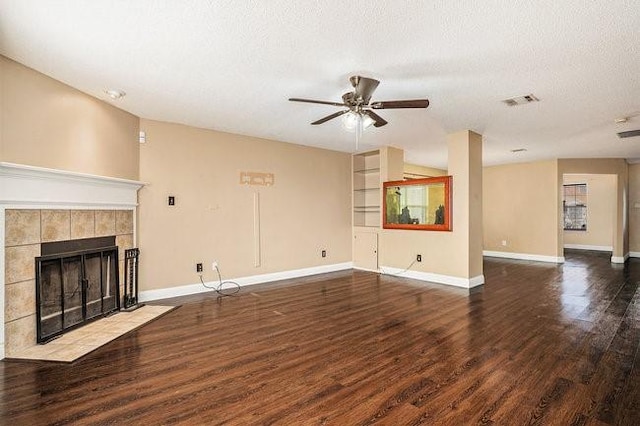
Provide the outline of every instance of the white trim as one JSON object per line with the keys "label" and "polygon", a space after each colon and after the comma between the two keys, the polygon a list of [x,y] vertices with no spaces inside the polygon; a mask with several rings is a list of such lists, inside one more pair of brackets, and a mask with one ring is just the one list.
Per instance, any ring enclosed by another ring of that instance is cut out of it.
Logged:
{"label": "white trim", "polygon": [[138,205],[137,203],[133,204],[129,202],[117,204],[112,202],[75,202],[71,204],[67,201],[48,201],[45,203],[37,201],[11,200],[6,200],[0,199],[0,205],[10,209],[22,209],[45,210],[53,210],[57,209],[68,210],[128,210],[133,209]]}
{"label": "white trim", "polygon": [[469,281],[469,286],[467,287],[471,288],[479,286],[484,284],[485,282],[485,278],[483,274],[482,274],[475,277],[470,278]]}
{"label": "white trim", "polygon": [[384,266],[386,267],[381,267],[381,271],[386,274],[401,277],[409,278],[441,284],[444,284],[458,287],[469,288],[476,287],[485,283],[484,275],[480,275],[470,278],[465,278],[439,274],[426,272],[414,271],[390,267]]}
{"label": "white trim", "polygon": [[570,244],[564,244],[564,246],[563,247],[568,249],[585,250],[599,251],[612,252],[614,247],[610,246],[592,245]]}
{"label": "white trim", "polygon": [[611,256],[611,263],[621,264],[625,263],[625,261],[629,259],[630,255],[630,253],[626,253],[625,255],[621,257],[617,256]]}
{"label": "white trim", "polygon": [[640,258],[640,252],[629,252],[629,257],[634,258]]}
{"label": "white trim", "polygon": [[51,179],[72,181],[93,182],[103,184],[108,183],[115,185],[136,186],[140,187],[145,184],[140,181],[96,175],[84,173],[62,170],[5,162],[0,162],[0,174],[9,177],[22,177],[46,179],[47,180]]}
{"label": "white trim", "polygon": [[555,263],[564,263],[566,258],[562,257],[521,253],[507,252],[495,251],[483,250],[483,256],[490,257],[506,258],[509,259],[524,260]]}
{"label": "white trim", "polygon": [[[312,275],[351,269],[353,268],[353,262],[346,262],[335,264],[271,273],[226,280],[224,281],[234,281],[242,287],[257,284]],[[138,299],[142,302],[207,292],[212,290],[205,287],[200,283],[159,289],[141,291]],[[218,284],[216,281],[204,283],[208,286],[213,286]]]}
{"label": "white trim", "polygon": [[137,190],[144,186],[143,182],[37,167],[0,162],[0,203],[13,208],[22,207],[36,209],[48,206],[61,209],[70,207],[79,208],[88,207],[113,208],[132,208],[137,206]]}
{"label": "white trim", "polygon": [[353,266],[353,269],[364,271],[371,272],[380,273],[380,270],[364,268],[355,266]]}

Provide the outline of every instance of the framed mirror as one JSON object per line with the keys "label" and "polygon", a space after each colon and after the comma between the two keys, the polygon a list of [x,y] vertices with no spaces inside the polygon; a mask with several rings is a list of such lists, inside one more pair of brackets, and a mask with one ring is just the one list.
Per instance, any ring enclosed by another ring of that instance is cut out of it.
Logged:
{"label": "framed mirror", "polygon": [[384,205],[383,212],[383,228],[390,229],[400,229],[446,231],[452,231],[452,210],[451,193],[452,176],[438,177],[400,181],[383,182],[383,201]]}

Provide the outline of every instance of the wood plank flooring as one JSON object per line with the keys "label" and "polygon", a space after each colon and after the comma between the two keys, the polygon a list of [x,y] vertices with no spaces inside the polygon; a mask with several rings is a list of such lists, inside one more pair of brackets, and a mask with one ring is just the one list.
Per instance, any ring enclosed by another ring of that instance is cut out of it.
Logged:
{"label": "wood plank flooring", "polygon": [[210,294],[163,300],[162,304],[182,304],[180,308],[149,324],[110,343],[73,364],[7,361],[0,363],[0,424],[21,425],[109,424],[262,425],[446,425],[479,424],[514,425],[640,425],[640,260],[632,259],[624,266],[610,264],[607,255],[589,252],[568,252],[565,265],[485,258],[485,286],[469,291],[359,271],[346,271],[243,288],[239,297],[219,299]]}

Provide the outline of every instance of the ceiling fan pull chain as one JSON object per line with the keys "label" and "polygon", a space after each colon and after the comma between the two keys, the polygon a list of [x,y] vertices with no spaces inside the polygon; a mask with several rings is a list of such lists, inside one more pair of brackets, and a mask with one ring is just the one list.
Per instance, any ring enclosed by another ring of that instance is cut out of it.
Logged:
{"label": "ceiling fan pull chain", "polygon": [[362,117],[360,113],[356,114],[356,134],[355,151],[357,152],[359,149],[359,145],[360,139],[362,135]]}

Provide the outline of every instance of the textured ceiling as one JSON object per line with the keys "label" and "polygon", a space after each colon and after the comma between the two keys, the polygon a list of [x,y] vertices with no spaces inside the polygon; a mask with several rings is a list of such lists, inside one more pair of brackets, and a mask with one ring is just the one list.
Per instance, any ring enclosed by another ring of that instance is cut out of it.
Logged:
{"label": "textured ceiling", "polygon": [[[128,94],[115,105],[141,117],[344,151],[353,151],[355,136],[342,128],[340,118],[316,127],[308,123],[336,111],[336,107],[287,102],[290,96],[338,101],[350,88],[348,77],[356,73],[382,80],[372,100],[386,100],[428,97],[432,103],[427,110],[378,110],[390,125],[363,132],[364,146],[392,145],[404,148],[408,162],[439,167],[446,167],[446,133],[468,128],[484,135],[484,161],[485,165],[567,157],[611,157],[640,158],[640,138],[618,139],[615,132],[640,128],[640,114],[624,124],[615,124],[613,119],[640,113],[640,9],[636,1],[571,0],[439,1],[338,0],[304,1],[175,0],[171,1],[0,0],[0,53],[96,97],[105,99],[104,88],[121,88]],[[541,99],[539,103],[508,108],[502,99],[530,93]],[[515,148],[527,148],[526,153],[510,153]]]}

